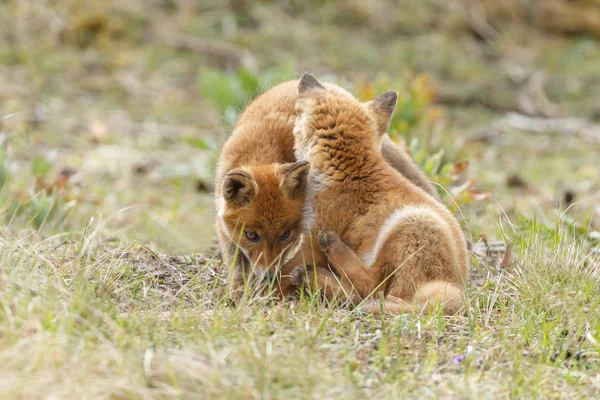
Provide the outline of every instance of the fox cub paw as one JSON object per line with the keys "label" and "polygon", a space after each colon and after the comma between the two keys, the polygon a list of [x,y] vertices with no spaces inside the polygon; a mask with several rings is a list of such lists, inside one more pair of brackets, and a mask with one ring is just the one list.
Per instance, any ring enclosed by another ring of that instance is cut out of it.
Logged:
{"label": "fox cub paw", "polygon": [[302,265],[302,266],[297,267],[291,271],[290,275],[290,279],[293,286],[297,289],[299,289],[303,287],[307,279],[307,273],[306,266]]}
{"label": "fox cub paw", "polygon": [[334,249],[341,244],[341,242],[337,234],[332,231],[323,230],[319,232],[318,241],[319,245],[324,252],[328,253],[329,251]]}

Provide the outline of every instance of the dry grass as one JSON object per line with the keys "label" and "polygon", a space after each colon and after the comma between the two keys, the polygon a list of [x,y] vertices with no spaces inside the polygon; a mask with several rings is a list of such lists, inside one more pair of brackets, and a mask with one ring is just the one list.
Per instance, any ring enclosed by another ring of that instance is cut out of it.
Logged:
{"label": "dry grass", "polygon": [[[492,397],[571,396],[592,397],[600,391],[600,259],[562,226],[552,232],[532,224],[517,235],[517,250],[512,270],[501,270],[477,262],[466,315],[449,318],[436,313],[426,316],[373,317],[333,306],[325,307],[311,297],[278,305],[259,298],[232,309],[222,294],[224,285],[216,260],[200,257],[156,257],[135,245],[110,250],[99,240],[64,243],[59,237],[40,241],[34,236],[3,242],[0,252],[0,285],[2,309],[0,351],[0,395],[4,398],[148,398],[201,397],[219,398],[410,397]],[[90,228],[87,238],[95,236]]]}

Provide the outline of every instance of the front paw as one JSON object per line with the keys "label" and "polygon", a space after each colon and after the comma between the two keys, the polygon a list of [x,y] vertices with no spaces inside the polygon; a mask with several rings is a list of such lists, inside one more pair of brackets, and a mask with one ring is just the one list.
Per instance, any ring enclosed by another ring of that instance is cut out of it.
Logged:
{"label": "front paw", "polygon": [[296,297],[297,293],[300,288],[304,283],[304,266],[299,266],[286,273],[281,273],[277,282],[275,294],[275,298],[281,300]]}
{"label": "front paw", "polygon": [[318,241],[319,245],[323,251],[327,254],[338,242],[340,240],[338,236],[335,232],[326,230],[321,230],[318,235]]}
{"label": "front paw", "polygon": [[291,283],[294,287],[296,290],[302,288],[305,284],[307,281],[307,270],[306,266],[302,265],[298,267],[297,267],[291,271],[290,275],[290,279]]}

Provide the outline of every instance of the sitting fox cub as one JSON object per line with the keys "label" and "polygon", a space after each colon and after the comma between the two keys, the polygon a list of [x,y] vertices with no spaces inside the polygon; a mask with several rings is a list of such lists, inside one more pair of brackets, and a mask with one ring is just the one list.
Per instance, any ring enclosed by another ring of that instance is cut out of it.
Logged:
{"label": "sitting fox cub", "polygon": [[[391,118],[397,102],[397,92],[389,92],[370,102],[361,103],[354,99],[329,93],[312,75],[305,74],[299,82],[299,99],[297,103],[297,122],[294,131],[297,160],[307,160],[310,165],[304,217],[327,257],[330,266],[340,279],[334,282],[325,274],[316,274],[317,285],[329,296],[344,294],[354,303],[361,303],[364,310],[372,312],[384,311],[398,313],[425,310],[440,301],[445,313],[455,313],[462,305],[461,293],[468,278],[468,257],[463,234],[458,224],[448,210],[430,195],[412,183],[386,163],[380,151],[382,132],[379,127]],[[382,306],[376,299],[381,291],[385,299]]]}
{"label": "sitting fox cub", "polygon": [[[298,96],[298,80],[282,83],[260,96],[249,105],[240,117],[232,134],[224,146],[218,162],[215,187],[217,215],[216,221],[219,245],[226,267],[233,267],[233,274],[230,278],[234,292],[242,290],[244,281],[254,275],[259,278],[288,276],[292,269],[303,263],[302,248],[306,248],[305,254],[312,258],[316,249],[324,260],[319,248],[313,249],[309,240],[304,239],[302,220],[302,213],[305,197],[305,186],[308,167],[306,162],[296,163],[294,152],[294,138],[292,133],[296,116],[295,107]],[[437,196],[436,191],[406,153],[394,144],[385,133],[388,128],[387,124],[377,128],[379,137],[383,135],[381,152],[392,167],[417,185]],[[348,92],[332,84],[324,84],[327,90],[339,97],[354,99]]]}

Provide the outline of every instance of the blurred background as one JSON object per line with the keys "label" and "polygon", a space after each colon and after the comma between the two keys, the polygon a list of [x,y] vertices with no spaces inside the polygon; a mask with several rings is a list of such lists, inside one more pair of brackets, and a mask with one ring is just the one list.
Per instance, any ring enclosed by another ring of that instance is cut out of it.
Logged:
{"label": "blurred background", "polygon": [[502,240],[534,218],[550,226],[562,218],[595,247],[600,239],[597,230],[600,213],[600,0],[453,0],[393,1],[357,0],[321,1],[103,0],[3,0],[0,5],[0,207],[8,232],[22,232],[23,227],[47,234],[84,230],[91,218],[104,220],[107,241],[137,240],[152,244],[156,250],[181,253],[206,250],[213,245],[213,170],[218,150],[245,104],[268,87],[306,72],[346,87],[363,100],[391,89],[400,91],[400,101],[389,134],[408,149],[430,177],[447,189],[446,201],[477,242],[480,236]]}

